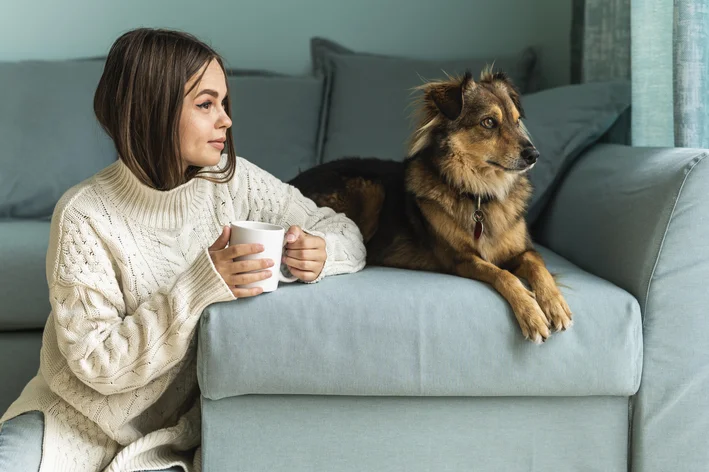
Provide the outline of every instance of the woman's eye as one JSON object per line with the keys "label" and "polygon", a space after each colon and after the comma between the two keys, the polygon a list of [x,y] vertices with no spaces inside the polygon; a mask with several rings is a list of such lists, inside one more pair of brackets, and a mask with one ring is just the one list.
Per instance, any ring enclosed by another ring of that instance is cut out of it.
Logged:
{"label": "woman's eye", "polygon": [[[207,110],[209,110],[213,104],[211,101],[208,101],[201,104],[198,104],[197,107]],[[226,109],[227,103],[226,99],[222,101],[221,106]]]}

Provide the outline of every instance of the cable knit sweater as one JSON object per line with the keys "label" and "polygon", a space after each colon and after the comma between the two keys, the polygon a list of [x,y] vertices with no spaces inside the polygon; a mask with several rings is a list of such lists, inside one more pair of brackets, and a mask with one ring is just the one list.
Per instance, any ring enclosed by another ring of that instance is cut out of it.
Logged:
{"label": "cable knit sweater", "polygon": [[360,232],[351,220],[326,208],[318,208],[296,190],[245,160],[238,157],[235,175],[227,185],[196,179],[170,191],[158,191],[142,184],[120,160],[68,191],[57,204],[52,219],[46,270],[52,309],[45,326],[39,371],[1,419],[0,423],[28,410],[40,410],[46,416],[41,472],[128,471],[159,469],[180,465],[188,471],[200,471],[200,415],[196,368],[195,329],[201,313],[211,303],[234,300],[233,294],[214,267],[207,249],[217,238],[223,226],[235,220],[257,220],[282,226],[299,225],[307,232],[325,238],[327,259],[319,278],[358,271],[365,265],[365,250]]}

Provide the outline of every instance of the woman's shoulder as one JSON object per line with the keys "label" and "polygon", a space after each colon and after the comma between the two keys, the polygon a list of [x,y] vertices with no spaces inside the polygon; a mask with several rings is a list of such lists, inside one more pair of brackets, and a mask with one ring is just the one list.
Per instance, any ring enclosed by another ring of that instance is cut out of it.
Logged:
{"label": "woman's shoulder", "polygon": [[95,242],[101,238],[94,230],[94,221],[101,212],[101,201],[99,195],[97,178],[102,170],[92,176],[74,185],[64,192],[56,204],[52,213],[46,262],[47,275],[51,280],[59,275],[58,269],[68,267],[65,259],[75,259],[75,255],[87,248],[89,253],[94,248]]}
{"label": "woman's shoulder", "polygon": [[78,218],[87,219],[91,214],[100,212],[101,205],[98,196],[99,192],[99,180],[100,176],[115,166],[116,162],[99,171],[93,175],[75,184],[66,190],[58,200],[54,207],[51,219],[53,226],[62,226],[68,219],[75,220]]}
{"label": "woman's shoulder", "polygon": [[83,209],[90,203],[95,203],[95,199],[92,194],[96,192],[98,187],[98,179],[104,172],[116,164],[113,164],[80,182],[75,184],[65,191],[56,203],[53,213],[53,219],[65,215],[67,211]]}
{"label": "woman's shoulder", "polygon": [[69,211],[83,209],[86,205],[89,195],[96,186],[95,176],[93,176],[69,188],[60,198],[57,202],[53,211],[52,220],[63,219]]}

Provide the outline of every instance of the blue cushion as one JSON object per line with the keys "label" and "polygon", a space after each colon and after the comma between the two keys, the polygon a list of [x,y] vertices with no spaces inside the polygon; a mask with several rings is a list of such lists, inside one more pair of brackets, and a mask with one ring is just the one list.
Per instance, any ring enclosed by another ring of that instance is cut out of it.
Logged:
{"label": "blue cushion", "polygon": [[506,71],[523,93],[528,91],[536,66],[536,51],[529,47],[516,55],[475,57],[452,60],[427,60],[359,53],[324,38],[311,38],[311,57],[315,74],[326,78],[326,88],[319,142],[320,161],[326,162],[350,155],[400,160],[406,155],[406,144],[416,124],[411,118],[412,102],[419,93],[412,90],[426,80],[446,78],[446,74],[462,74],[467,68],[477,74],[488,64],[495,64],[496,69]]}
{"label": "blue cushion", "polygon": [[16,217],[49,218],[57,201],[67,189],[116,160],[116,154],[112,142],[99,126],[93,111],[93,96],[103,70],[104,60],[34,61],[0,63],[0,194],[0,218]]}
{"label": "blue cushion", "polygon": [[282,180],[290,180],[301,171],[309,168],[317,162],[316,148],[323,83],[323,78],[312,77],[286,76],[257,71],[250,74],[239,72],[230,72],[228,79],[232,103],[232,115],[233,123],[231,131],[234,138],[236,153],[252,162]]}
{"label": "blue cushion", "polygon": [[631,90],[629,81],[608,81],[564,86],[522,96],[522,105],[526,113],[525,124],[541,156],[535,166],[528,174],[534,189],[527,217],[528,223],[533,223],[538,217],[567,170],[583,152],[603,137],[612,127],[629,107],[631,102]]}
{"label": "blue cushion", "polygon": [[555,334],[541,346],[524,340],[509,304],[487,284],[449,275],[375,267],[369,267],[358,273],[327,278],[316,284],[283,285],[271,294],[210,305],[203,314],[199,331],[198,378],[203,396],[215,400],[236,395],[263,394],[459,396],[632,395],[639,387],[642,359],[641,317],[638,303],[630,294],[606,281],[585,272],[550,251],[540,248],[552,272],[558,273],[564,295],[575,314],[575,325],[566,332]]}
{"label": "blue cushion", "polygon": [[16,220],[0,220],[0,331],[39,328],[43,328],[51,309],[46,278],[45,263],[49,239],[50,221]]}
{"label": "blue cushion", "polygon": [[16,400],[26,385],[36,374],[38,370],[42,336],[42,330],[34,330],[32,331],[8,332],[0,332],[0,371],[3,380],[0,384],[0,412],[5,412],[12,402]]}

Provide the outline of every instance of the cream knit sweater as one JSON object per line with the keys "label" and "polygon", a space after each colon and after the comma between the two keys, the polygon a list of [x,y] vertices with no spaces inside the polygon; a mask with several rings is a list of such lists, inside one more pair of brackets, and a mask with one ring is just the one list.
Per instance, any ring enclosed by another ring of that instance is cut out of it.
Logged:
{"label": "cream knit sweater", "polygon": [[52,309],[44,331],[39,371],[1,419],[0,423],[30,409],[44,412],[45,426],[41,472],[128,471],[160,469],[179,464],[188,471],[201,470],[199,397],[195,364],[195,329],[202,311],[211,303],[234,300],[233,294],[213,266],[207,248],[215,241],[224,225],[236,220],[264,221],[282,226],[299,225],[307,232],[325,238],[327,259],[320,277],[358,271],[365,265],[365,250],[360,232],[351,220],[326,208],[319,208],[296,189],[279,180],[240,157],[234,178],[228,183],[218,185],[198,178],[166,193],[144,186],[120,160],[68,191],[57,204],[52,219],[46,270]]}

